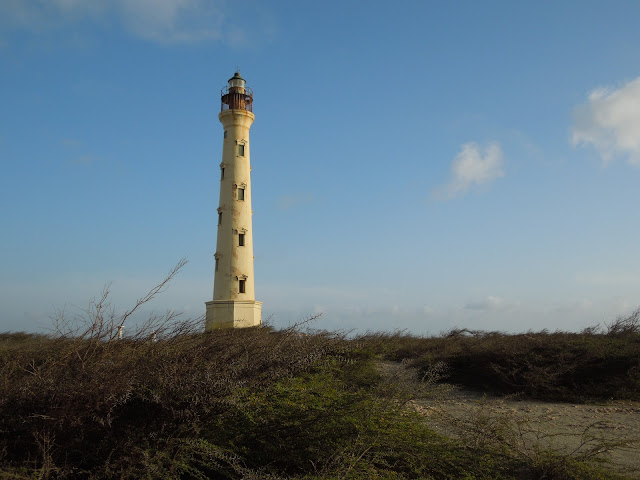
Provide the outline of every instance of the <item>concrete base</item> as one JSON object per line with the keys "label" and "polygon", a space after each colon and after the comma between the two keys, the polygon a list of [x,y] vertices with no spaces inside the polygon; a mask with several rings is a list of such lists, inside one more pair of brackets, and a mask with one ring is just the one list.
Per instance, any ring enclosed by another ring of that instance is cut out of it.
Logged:
{"label": "concrete base", "polygon": [[226,328],[239,328],[252,327],[261,325],[261,312],[262,302],[252,301],[228,301],[221,300],[205,302],[206,308],[206,312],[205,331]]}

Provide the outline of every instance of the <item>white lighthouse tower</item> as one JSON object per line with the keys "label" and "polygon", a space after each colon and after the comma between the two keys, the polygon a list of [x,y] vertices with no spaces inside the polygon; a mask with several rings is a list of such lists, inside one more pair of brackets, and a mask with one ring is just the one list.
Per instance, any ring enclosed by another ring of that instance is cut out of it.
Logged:
{"label": "white lighthouse tower", "polygon": [[224,132],[222,160],[220,167],[220,198],[217,213],[217,246],[215,256],[215,267],[213,300],[206,303],[206,330],[225,328],[236,328],[257,326],[261,324],[261,302],[255,301],[254,280],[252,214],[251,204],[250,157],[249,131],[255,117],[252,112],[253,94],[246,86],[245,80],[236,72],[221,93],[221,111],[218,117],[223,126]]}

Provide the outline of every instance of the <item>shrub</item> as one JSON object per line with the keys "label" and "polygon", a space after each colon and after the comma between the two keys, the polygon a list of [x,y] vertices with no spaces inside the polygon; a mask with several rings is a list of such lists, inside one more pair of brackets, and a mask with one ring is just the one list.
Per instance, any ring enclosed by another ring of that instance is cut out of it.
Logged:
{"label": "shrub", "polygon": [[386,335],[386,343],[379,334],[364,340],[388,359],[396,361],[404,360],[426,372],[437,362],[445,362],[449,368],[446,381],[465,388],[486,392],[504,394],[520,394],[534,399],[569,401],[582,401],[620,399],[640,399],[640,311],[636,311],[629,317],[616,320],[603,333],[597,328],[587,329],[581,333],[551,332],[546,331],[509,335],[499,332],[487,332],[455,330],[439,337],[423,338],[400,334]]}
{"label": "shrub", "polygon": [[[449,376],[475,386],[488,383],[493,387],[521,389],[530,381],[533,393],[563,392],[562,388],[586,382],[579,369],[604,370],[612,364],[606,358],[617,352],[622,377],[628,376],[628,358],[636,358],[637,335],[625,327],[610,334],[533,334],[510,336],[497,333],[459,332],[447,337],[424,339],[398,334],[371,334],[349,340],[342,332],[300,332],[296,326],[278,331],[265,327],[202,333],[203,320],[180,321],[173,312],[151,318],[120,341],[116,330],[137,309],[165,287],[167,279],[123,314],[117,314],[108,301],[108,290],[77,317],[59,316],[57,335],[0,334],[0,478],[78,478],[283,479],[502,479],[523,480],[544,478],[553,480],[614,478],[582,460],[548,452],[534,459],[521,455],[486,424],[484,437],[503,440],[483,443],[445,438],[432,430],[427,419],[406,407],[414,395],[423,395],[444,371],[442,360],[449,362]],[[380,373],[379,354],[394,359],[406,358],[423,372],[419,377],[400,365],[392,375]],[[545,363],[545,354],[562,360],[562,368]],[[626,379],[615,391],[637,392]]]}

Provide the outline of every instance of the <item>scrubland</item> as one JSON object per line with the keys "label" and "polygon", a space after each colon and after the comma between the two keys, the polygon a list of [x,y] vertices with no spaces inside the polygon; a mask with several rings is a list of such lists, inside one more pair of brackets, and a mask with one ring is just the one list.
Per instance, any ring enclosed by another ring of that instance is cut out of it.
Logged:
{"label": "scrubland", "polygon": [[521,398],[580,403],[640,400],[640,313],[580,333],[536,332],[515,335],[459,330],[427,339],[400,333],[373,333],[352,337],[340,332],[312,331],[309,323],[277,331],[270,327],[202,333],[202,321],[181,321],[172,314],[153,318],[122,339],[117,338],[117,326],[130,312],[118,316],[107,304],[107,292],[78,317],[59,317],[58,331],[50,335],[0,333],[0,478],[25,479],[83,478],[265,479],[570,479],[620,479],[639,478],[604,461],[609,450],[635,448],[632,440],[614,442],[586,436],[581,448],[568,452],[525,441],[527,426],[521,421],[501,421],[481,410],[450,433],[442,425],[448,417],[425,414],[449,403],[453,388]]}
{"label": "scrubland", "polygon": [[[170,322],[153,342],[146,331],[120,341],[106,329],[75,335],[48,336],[17,333],[0,335],[0,467],[3,478],[182,478],[247,479],[286,478],[315,479],[343,478],[524,479],[589,479],[626,478],[597,460],[601,452],[626,445],[594,444],[574,455],[539,449],[534,456],[526,453],[511,441],[515,432],[498,431],[495,424],[479,421],[470,427],[469,435],[449,437],[435,431],[429,417],[410,407],[414,401],[448,401],[445,382],[481,392],[517,394],[525,398],[586,402],[640,398],[639,358],[640,336],[636,317],[621,320],[604,330],[578,333],[542,332],[517,335],[456,331],[430,339],[401,334],[369,334],[351,338],[337,332],[303,331],[295,327],[277,331],[268,327],[200,333],[200,322]],[[397,365],[392,374],[379,365]]]}

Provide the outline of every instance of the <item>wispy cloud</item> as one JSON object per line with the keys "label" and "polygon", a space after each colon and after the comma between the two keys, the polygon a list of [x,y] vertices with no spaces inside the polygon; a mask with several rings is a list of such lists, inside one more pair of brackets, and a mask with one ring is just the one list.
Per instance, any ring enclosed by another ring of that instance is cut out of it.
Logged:
{"label": "wispy cloud", "polygon": [[588,285],[612,287],[612,286],[619,287],[627,286],[632,288],[636,287],[640,287],[640,274],[635,272],[584,272],[575,274],[575,281],[578,283]]}
{"label": "wispy cloud", "polygon": [[595,89],[589,94],[587,103],[577,106],[574,110],[574,124],[572,128],[571,142],[575,146],[590,145],[596,148],[605,164],[617,157],[625,158],[629,164],[640,167],[640,76],[617,89],[612,89],[603,87]]}
{"label": "wispy cloud", "polygon": [[22,29],[34,31],[40,31],[50,28],[54,28],[66,23],[82,18],[96,16],[105,12],[114,0],[96,0],[89,2],[82,0],[34,0],[30,1],[18,0],[3,0],[0,4],[0,26],[11,29]]}
{"label": "wispy cloud", "polygon": [[74,161],[75,164],[82,165],[87,165],[93,163],[95,159],[95,157],[91,155],[82,155],[84,156],[77,157]]}
{"label": "wispy cloud", "polygon": [[496,142],[489,143],[482,151],[480,146],[473,142],[462,144],[460,151],[454,159],[451,166],[452,180],[446,185],[438,189],[434,192],[438,197],[445,198],[452,198],[466,194],[471,187],[486,185],[498,178],[504,176],[503,164],[504,164],[501,146]]}
{"label": "wispy cloud", "polygon": [[66,147],[71,147],[73,148],[82,146],[82,142],[76,139],[70,138],[65,138],[61,140],[61,144]]}
{"label": "wispy cloud", "polygon": [[1,0],[0,5],[0,26],[9,29],[39,31],[61,27],[77,22],[87,20],[99,21],[114,16],[132,34],[149,41],[166,44],[177,43],[195,43],[209,41],[225,40],[233,44],[240,38],[243,47],[249,43],[245,16],[242,25],[225,15],[227,5],[232,6],[227,0],[41,0]]}
{"label": "wispy cloud", "polygon": [[493,311],[505,309],[508,306],[506,301],[502,298],[495,296],[489,296],[484,299],[476,301],[472,301],[465,304],[464,308],[470,310],[474,310]]}
{"label": "wispy cloud", "polygon": [[79,165],[87,165],[92,164],[96,159],[95,155],[84,153],[81,150],[85,150],[83,143],[79,140],[72,138],[64,138],[59,142],[64,146],[65,150],[71,152],[74,156],[72,163]]}
{"label": "wispy cloud", "polygon": [[303,193],[305,194],[289,195],[281,195],[277,200],[277,205],[278,209],[283,210],[287,210],[304,205],[310,203],[313,199],[313,195],[310,193]]}
{"label": "wispy cloud", "polygon": [[218,40],[222,35],[222,28],[223,14],[220,6],[221,2],[212,0],[120,0],[116,2],[126,26],[133,33],[145,39],[162,43],[192,43],[210,40]]}

